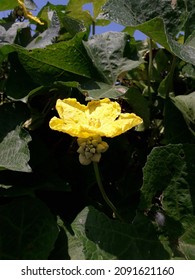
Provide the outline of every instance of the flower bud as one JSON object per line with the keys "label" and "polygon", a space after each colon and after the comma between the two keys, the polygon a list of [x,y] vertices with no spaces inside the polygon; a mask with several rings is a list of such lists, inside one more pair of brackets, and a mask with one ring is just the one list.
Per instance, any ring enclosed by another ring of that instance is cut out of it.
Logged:
{"label": "flower bud", "polygon": [[87,159],[83,154],[79,154],[79,162],[83,165],[89,165],[91,163],[91,159]]}
{"label": "flower bud", "polygon": [[109,147],[107,143],[101,140],[103,139],[99,136],[93,136],[95,137],[83,138],[78,138],[77,141],[79,147],[77,151],[79,154],[79,160],[81,164],[86,165],[90,164],[92,161],[95,162],[99,162],[101,157],[101,153],[105,152],[108,148]]}

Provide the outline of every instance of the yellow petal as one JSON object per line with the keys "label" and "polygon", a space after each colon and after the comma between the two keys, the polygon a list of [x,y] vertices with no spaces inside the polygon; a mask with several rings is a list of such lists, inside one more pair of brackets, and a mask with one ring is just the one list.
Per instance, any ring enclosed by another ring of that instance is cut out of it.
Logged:
{"label": "yellow petal", "polygon": [[85,116],[86,106],[81,104],[74,98],[70,98],[62,100],[58,99],[56,103],[56,108],[59,115],[61,119],[65,121],[67,123],[72,122],[72,124],[80,122],[84,122],[88,123],[88,121]]}
{"label": "yellow petal", "polygon": [[101,127],[101,132],[100,132],[102,136],[110,137],[114,137],[119,135],[125,132],[139,124],[140,124],[144,121],[142,119],[133,113],[129,114],[130,113],[124,113],[120,115],[118,119],[113,122],[109,124],[105,124],[105,125]]}
{"label": "yellow petal", "polygon": [[86,114],[89,119],[95,119],[100,121],[102,126],[103,122],[104,123],[112,122],[113,121],[119,116],[121,112],[121,108],[119,104],[116,102],[111,102],[110,99],[106,98],[103,98],[105,99],[95,101],[95,100],[90,101],[87,106]]}
{"label": "yellow petal", "polygon": [[68,123],[65,123],[64,120],[57,118],[58,117],[54,117],[50,120],[49,124],[50,128],[54,130],[60,131],[61,132],[66,133],[74,137],[78,137],[76,136],[79,135],[80,131],[80,125],[77,124],[72,122]]}
{"label": "yellow petal", "polygon": [[40,24],[40,25],[44,25],[44,23],[40,21],[40,19],[34,16],[33,15],[32,13],[28,11],[24,3],[24,0],[17,0],[19,5],[22,7],[23,11],[25,17],[34,21]]}

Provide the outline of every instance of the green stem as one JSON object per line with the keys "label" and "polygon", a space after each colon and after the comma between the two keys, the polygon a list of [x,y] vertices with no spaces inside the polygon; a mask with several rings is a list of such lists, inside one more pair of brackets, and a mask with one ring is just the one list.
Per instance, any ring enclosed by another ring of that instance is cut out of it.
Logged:
{"label": "green stem", "polygon": [[98,186],[100,191],[102,195],[102,196],[107,204],[112,210],[117,218],[121,221],[124,222],[124,220],[119,214],[116,208],[107,196],[107,195],[104,189],[101,178],[99,170],[98,163],[93,162],[94,170]]}

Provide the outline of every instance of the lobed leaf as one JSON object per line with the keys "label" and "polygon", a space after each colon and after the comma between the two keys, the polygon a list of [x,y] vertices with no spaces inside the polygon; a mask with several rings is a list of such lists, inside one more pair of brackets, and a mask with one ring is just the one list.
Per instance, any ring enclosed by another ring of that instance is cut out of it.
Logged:
{"label": "lobed leaf", "polygon": [[[158,239],[153,226],[151,222],[145,217],[140,218],[140,224],[139,225],[125,224],[110,219],[102,213],[96,210],[92,207],[87,207],[76,217],[71,226],[73,233],[67,231],[69,255],[73,259],[85,259],[89,260],[116,259],[165,259],[169,258],[169,256]],[[140,231],[140,225],[144,226],[145,231]]]}

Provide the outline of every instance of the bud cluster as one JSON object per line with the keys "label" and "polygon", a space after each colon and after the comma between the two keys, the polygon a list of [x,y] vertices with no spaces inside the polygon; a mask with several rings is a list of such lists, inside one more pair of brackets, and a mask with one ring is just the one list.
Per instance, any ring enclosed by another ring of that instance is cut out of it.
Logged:
{"label": "bud cluster", "polygon": [[109,147],[107,143],[103,141],[102,140],[100,136],[92,136],[94,137],[84,138],[78,138],[77,141],[79,147],[77,151],[79,154],[79,160],[82,165],[88,165],[92,162],[99,162],[101,157],[101,153],[104,153],[108,148]]}

